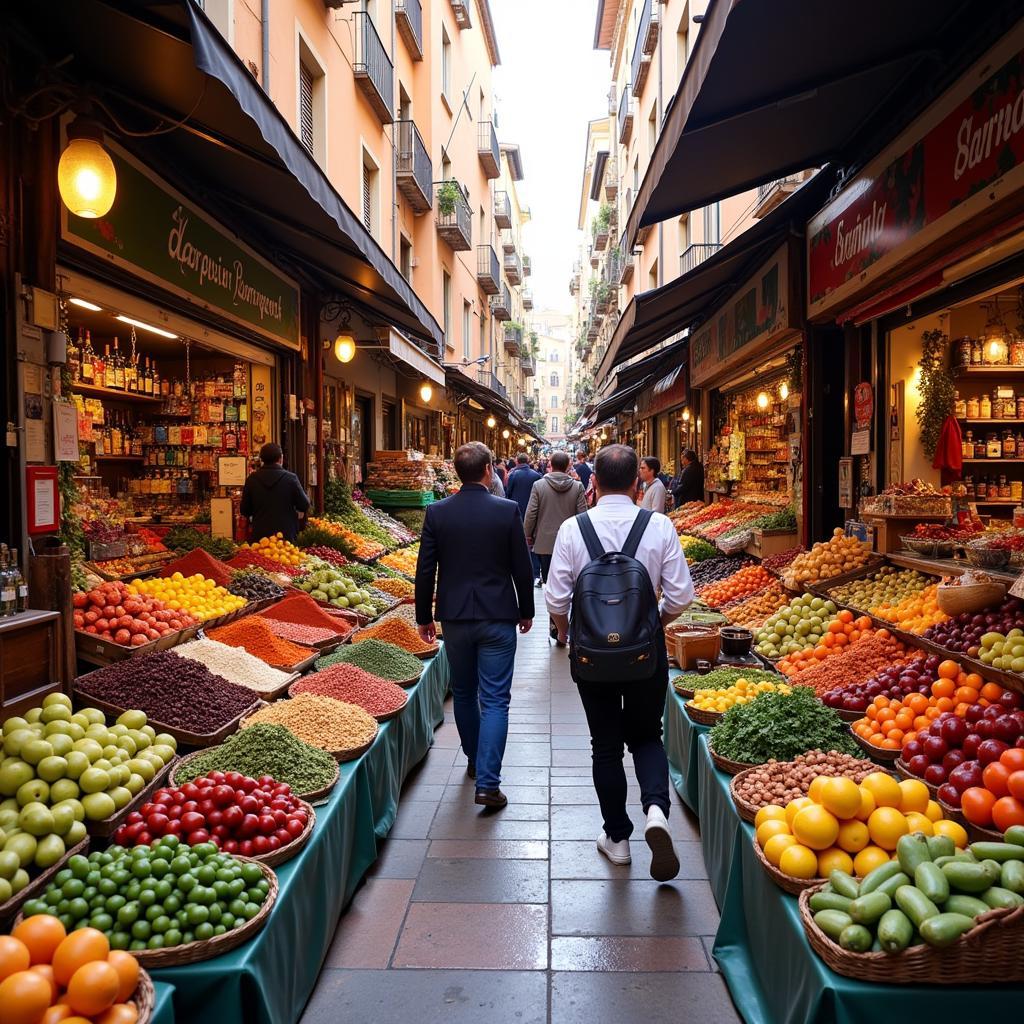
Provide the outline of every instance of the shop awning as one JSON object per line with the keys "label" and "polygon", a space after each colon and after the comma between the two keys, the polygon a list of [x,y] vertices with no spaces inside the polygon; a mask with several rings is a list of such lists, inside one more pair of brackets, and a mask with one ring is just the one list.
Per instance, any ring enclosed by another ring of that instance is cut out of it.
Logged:
{"label": "shop awning", "polygon": [[522,415],[506,398],[483,383],[475,380],[460,370],[449,366],[445,370],[445,383],[447,388],[459,391],[479,404],[483,409],[497,414],[503,417],[515,428],[540,441],[545,440]]}
{"label": "shop awning", "polygon": [[[229,223],[242,225],[251,244],[254,237],[266,240],[269,257],[328,290],[336,290],[351,298],[371,320],[391,325],[443,352],[443,331],[381,247],[341,197],[256,80],[194,0],[171,0],[123,5],[103,0],[77,0],[57,5],[14,5],[5,16],[20,19],[31,35],[33,43],[55,61],[72,57],[62,70],[116,114],[122,125],[136,132],[183,122],[178,129],[141,139],[126,137],[122,140],[162,174],[183,185],[182,190],[209,205],[210,213],[224,212]],[[271,73],[286,74],[288,69],[277,64]]]}
{"label": "shop awning", "polygon": [[657,378],[663,370],[674,363],[683,366],[687,355],[688,338],[683,338],[660,349],[652,354],[627,365],[621,365],[617,368],[615,379],[617,388],[630,387],[639,380],[649,377]]}
{"label": "shop awning", "polygon": [[592,419],[596,422],[612,417],[613,418],[620,412],[633,404],[637,396],[647,388],[651,386],[652,377],[646,377],[629,387],[619,389],[614,393],[598,403],[592,415],[588,419]]}
{"label": "shop awning", "polygon": [[834,161],[866,126],[880,127],[920,95],[912,77],[930,60],[930,70],[942,70],[946,53],[977,33],[978,7],[964,0],[864,0],[858,3],[809,3],[805,0],[711,0],[684,75],[666,115],[664,125],[626,225],[625,239],[632,246],[638,230],[788,174]]}

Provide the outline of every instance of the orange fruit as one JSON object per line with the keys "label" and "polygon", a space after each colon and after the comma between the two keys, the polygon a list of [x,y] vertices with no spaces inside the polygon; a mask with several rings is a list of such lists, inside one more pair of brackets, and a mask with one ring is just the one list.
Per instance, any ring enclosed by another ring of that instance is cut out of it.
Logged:
{"label": "orange fruit", "polygon": [[861,787],[869,790],[874,798],[876,806],[880,807],[898,808],[902,800],[902,793],[896,780],[890,775],[881,771],[870,773],[862,782]]}
{"label": "orange fruit", "polygon": [[875,845],[869,845],[857,853],[854,859],[854,874],[859,877],[864,877],[876,868],[889,861],[890,857],[886,851]]}
{"label": "orange fruit", "polygon": [[948,661],[939,666],[939,677],[932,685],[932,695],[937,698],[942,697],[951,698],[955,691],[955,686],[954,682],[955,676],[943,675],[942,670],[943,665],[956,664]]}
{"label": "orange fruit", "polygon": [[815,804],[809,797],[801,797],[789,802],[785,808],[787,824],[792,828],[792,824],[795,817],[798,812],[805,807]]}
{"label": "orange fruit", "polygon": [[823,807],[812,804],[801,809],[794,817],[792,825],[792,833],[800,844],[814,850],[824,850],[834,845],[839,833],[839,823],[835,816]]}
{"label": "orange fruit", "polygon": [[930,798],[930,792],[927,787],[922,781],[915,779],[904,779],[897,784],[901,792],[901,802],[898,808],[904,813],[917,812],[925,815]]}
{"label": "orange fruit", "polygon": [[913,811],[906,814],[905,816],[909,832],[921,832],[927,836],[930,836],[934,834],[933,822],[923,813]]}
{"label": "orange fruit", "polygon": [[1003,691],[1003,687],[996,683],[992,682],[988,682],[983,684],[980,690],[980,697],[990,702],[998,701]]}
{"label": "orange fruit", "polygon": [[0,985],[0,1006],[3,1010],[3,1024],[36,1024],[50,1005],[51,987],[46,978],[29,970],[22,970],[9,975]]}
{"label": "orange fruit", "polygon": [[54,953],[52,963],[57,984],[64,987],[68,986],[73,976],[83,965],[95,961],[106,961],[110,952],[109,943],[105,935],[96,929],[84,928],[73,932],[62,941]]}
{"label": "orange fruit", "polygon": [[0,982],[16,973],[26,971],[31,962],[29,949],[20,941],[12,936],[0,936]]}
{"label": "orange fruit", "polygon": [[102,1014],[94,1019],[95,1024],[136,1024],[139,1016],[133,1004],[117,1003]]}
{"label": "orange fruit", "polygon": [[859,811],[855,815],[856,819],[866,823],[871,813],[876,809],[877,805],[873,793],[861,784],[859,787],[861,795],[861,803]]}
{"label": "orange fruit", "polygon": [[930,799],[927,807],[924,813],[933,824],[943,820],[944,817],[942,809],[938,802]]}
{"label": "orange fruit", "polygon": [[860,809],[861,801],[861,795],[858,785],[851,779],[844,777],[826,777],[820,789],[818,800],[824,808],[841,820],[853,818]]}
{"label": "orange fruit", "polygon": [[781,854],[779,868],[784,874],[799,878],[808,879],[816,877],[818,863],[817,856],[813,850],[799,844],[788,846]]}
{"label": "orange fruit", "polygon": [[765,857],[773,866],[778,867],[783,851],[789,847],[797,844],[796,838],[787,832],[775,835],[769,838],[765,843],[763,849]]}
{"label": "orange fruit", "polygon": [[59,1024],[64,1021],[73,1016],[74,1012],[69,1005],[63,1003],[52,1006],[46,1010],[38,1024]]}
{"label": "orange fruit", "polygon": [[51,986],[51,1002],[55,1002],[59,994],[59,990],[54,979],[52,966],[48,963],[43,964],[35,964],[29,969],[45,978]]}
{"label": "orange fruit", "polygon": [[65,928],[58,918],[45,914],[39,914],[22,920],[12,931],[12,936],[20,940],[28,948],[32,964],[50,964],[55,950],[67,935]]}
{"label": "orange fruit", "polygon": [[958,822],[944,819],[935,821],[933,825],[934,834],[950,838],[958,849],[962,849],[966,848],[968,841],[968,836],[966,830]]}
{"label": "orange fruit", "polygon": [[776,835],[781,835],[790,834],[790,829],[785,821],[775,820],[767,820],[757,827],[755,835],[757,843],[763,849],[769,839]]}
{"label": "orange fruit", "polygon": [[856,820],[841,822],[837,840],[837,844],[839,848],[850,854],[857,854],[868,845],[870,840],[869,830],[863,821]]}
{"label": "orange fruit", "polygon": [[120,1003],[127,1001],[135,991],[139,982],[140,970],[138,962],[132,954],[122,950],[112,950],[108,957],[108,961],[118,973],[120,980],[120,984],[117,999]]}
{"label": "orange fruit", "polygon": [[761,807],[757,812],[754,820],[755,829],[761,825],[765,820],[777,820],[786,821],[786,815],[785,808],[778,805],[769,804]]}
{"label": "orange fruit", "polygon": [[883,849],[890,851],[895,850],[898,840],[909,832],[906,817],[895,806],[880,806],[871,815],[868,820],[868,829],[872,842]]}
{"label": "orange fruit", "polygon": [[77,1012],[85,1016],[92,1017],[110,1008],[117,999],[121,984],[121,979],[117,970],[106,960],[85,963],[73,974],[68,985],[66,995],[68,1004]]}
{"label": "orange fruit", "polygon": [[848,853],[836,847],[832,847],[818,853],[818,877],[828,878],[831,871],[836,869],[849,874],[853,873],[853,859]]}

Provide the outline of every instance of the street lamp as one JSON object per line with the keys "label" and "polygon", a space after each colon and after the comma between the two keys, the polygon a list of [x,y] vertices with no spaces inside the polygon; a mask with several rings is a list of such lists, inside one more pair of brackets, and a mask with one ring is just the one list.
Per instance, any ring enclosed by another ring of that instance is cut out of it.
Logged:
{"label": "street lamp", "polygon": [[496,426],[496,421],[495,416],[491,415],[486,419],[486,424],[489,429],[494,429]]}
{"label": "street lamp", "polygon": [[431,384],[425,380],[420,386],[419,393],[421,399],[424,403],[428,403],[432,400],[433,390]]}
{"label": "street lamp", "polygon": [[503,439],[508,440],[510,437],[510,432],[507,428],[502,431],[502,435]]}
{"label": "street lamp", "polygon": [[117,177],[113,162],[102,144],[103,135],[98,123],[85,116],[79,116],[67,127],[68,143],[59,159],[57,176],[60,197],[71,213],[87,219],[101,218],[108,213],[116,197]]}
{"label": "street lamp", "polygon": [[766,391],[760,391],[756,398],[757,407],[761,412],[767,409],[770,403],[770,398]]}
{"label": "street lamp", "polygon": [[339,362],[343,363],[348,363],[353,359],[356,352],[356,343],[354,338],[350,334],[342,333],[337,336],[334,343],[334,353]]}

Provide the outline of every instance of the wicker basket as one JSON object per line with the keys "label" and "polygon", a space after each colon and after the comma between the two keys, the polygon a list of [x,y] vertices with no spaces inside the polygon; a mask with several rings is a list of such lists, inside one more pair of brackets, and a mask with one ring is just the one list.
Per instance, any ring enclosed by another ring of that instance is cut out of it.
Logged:
{"label": "wicker basket", "polygon": [[695,690],[678,684],[674,681],[673,685],[675,692],[685,701],[691,700],[695,695]]}
{"label": "wicker basket", "polygon": [[753,838],[752,842],[755,854],[762,867],[772,880],[781,888],[792,895],[800,895],[804,890],[821,886],[827,880],[822,878],[802,879],[791,876],[784,873],[768,861],[758,843]]}
{"label": "wicker basket", "polygon": [[[757,814],[763,805],[758,806],[751,803],[738,795],[737,779],[741,779],[744,773],[740,772],[735,774],[730,781],[730,793],[738,814],[744,821],[753,824]],[[746,769],[747,772],[753,769]]]}
{"label": "wicker basket", "polygon": [[154,986],[148,972],[140,968],[138,984],[135,991],[129,998],[135,1005],[137,1016],[136,1024],[150,1024],[154,1013],[156,1000]]}
{"label": "wicker basket", "polygon": [[[367,709],[367,713],[371,714],[375,719],[379,723],[387,722],[401,714],[408,702],[408,695],[404,694],[405,699],[401,705],[394,710],[385,714],[379,715],[375,715]],[[288,696],[292,697],[304,692],[314,692],[304,689],[295,689],[295,686],[300,682],[296,679],[296,683],[288,690]],[[355,703],[353,700],[349,703]]]}
{"label": "wicker basket", "polygon": [[851,711],[835,708],[837,709],[833,709],[843,722],[852,723],[858,721],[865,717],[865,712]]}
{"label": "wicker basket", "polygon": [[975,985],[987,983],[1011,983],[1024,981],[1024,908],[993,910],[976,919],[978,923],[951,946],[939,949],[923,944],[911,947],[897,954],[879,952],[855,953],[844,950],[829,938],[814,922],[808,901],[815,890],[807,889],[799,894],[799,909],[802,923],[810,945],[829,968],[837,973],[860,981],[886,984]]}
{"label": "wicker basket", "polygon": [[104,838],[111,836],[133,811],[146,802],[157,789],[163,785],[167,776],[179,759],[176,755],[168,761],[161,769],[155,772],[153,777],[136,796],[123,807],[112,815],[104,819],[95,821],[91,820],[86,821],[86,827],[89,835]]}
{"label": "wicker basket", "polygon": [[904,779],[920,782],[928,788],[930,794],[930,798],[937,801],[937,796],[938,786],[926,782],[927,781],[911,772],[901,755],[893,763],[893,767],[899,776]]}
{"label": "wicker basket", "polygon": [[713,726],[723,718],[724,712],[713,712],[697,709],[691,700],[684,704],[686,712],[691,721],[695,724],[706,726]]}
{"label": "wicker basket", "polygon": [[[294,792],[293,795],[309,804],[320,801],[330,793],[339,780],[340,772],[336,767],[334,778],[330,783],[321,789],[309,792]],[[169,778],[169,785],[177,787],[181,785],[185,780],[179,777],[182,768],[198,757],[210,752],[209,750],[200,750],[184,756],[175,764]]]}
{"label": "wicker basket", "polygon": [[1002,601],[1006,597],[1007,588],[1005,584],[995,581],[987,583],[978,583],[958,586],[941,583],[937,586],[936,601],[939,609],[951,617],[964,613],[973,614]]}
{"label": "wicker basket", "polygon": [[943,812],[944,817],[961,825],[966,831],[970,842],[985,841],[1003,842],[1003,834],[997,831],[987,829],[972,823],[966,818],[961,809],[956,808],[941,800],[937,800]]}
{"label": "wicker basket", "polygon": [[739,762],[724,757],[716,753],[712,745],[709,742],[709,751],[712,758],[713,762],[718,769],[730,775],[735,775],[741,772],[757,766],[750,763]]}
{"label": "wicker basket", "polygon": [[873,760],[877,763],[884,765],[890,765],[900,758],[901,750],[889,750],[877,747],[865,740],[856,733],[851,730],[850,732],[853,739],[869,756]]}
{"label": "wicker basket", "polygon": [[251,859],[255,860],[268,867],[275,867],[292,859],[305,847],[311,837],[316,821],[315,812],[312,806],[304,801],[300,801],[308,816],[306,826],[303,831],[291,842],[270,853],[259,855],[254,855]]}
{"label": "wicker basket", "polygon": [[63,869],[71,856],[78,855],[87,856],[91,839],[88,836],[77,844],[66,850],[65,855],[30,881],[24,888],[0,904],[0,925],[5,925],[18,913],[25,902],[43,892],[47,886],[58,872]]}

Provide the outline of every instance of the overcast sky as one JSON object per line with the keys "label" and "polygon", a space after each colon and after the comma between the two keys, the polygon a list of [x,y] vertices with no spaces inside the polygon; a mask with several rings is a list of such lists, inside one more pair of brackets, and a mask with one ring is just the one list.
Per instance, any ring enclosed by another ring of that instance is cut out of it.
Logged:
{"label": "overcast sky", "polygon": [[524,247],[532,262],[531,286],[536,309],[550,308],[569,311],[571,300],[567,288],[578,245],[577,219],[588,121],[606,114],[610,72],[608,52],[592,49],[597,0],[490,0],[502,63],[493,74],[499,114],[499,140],[520,144],[526,179],[520,183],[524,200],[531,209],[532,219],[526,230]]}

